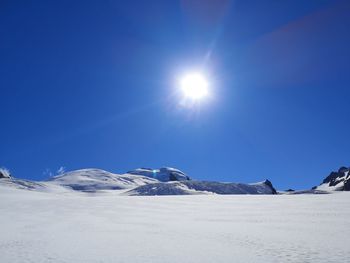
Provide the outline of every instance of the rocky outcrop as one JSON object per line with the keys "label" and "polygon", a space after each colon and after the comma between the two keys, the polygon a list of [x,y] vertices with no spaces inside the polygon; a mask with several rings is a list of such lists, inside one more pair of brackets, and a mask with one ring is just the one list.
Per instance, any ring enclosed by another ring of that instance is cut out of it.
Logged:
{"label": "rocky outcrop", "polygon": [[344,167],[344,166],[340,168],[339,168],[337,172],[334,171],[330,173],[316,189],[321,190],[343,191],[350,191],[350,168]]}
{"label": "rocky outcrop", "polygon": [[[35,191],[57,192],[76,191],[92,193],[103,192],[107,192],[113,190],[120,190],[119,194],[126,195],[186,195],[209,194],[216,194],[225,195],[240,194],[265,195],[278,194],[270,181],[266,180],[262,182],[251,184],[208,181],[191,180],[186,174],[177,169],[166,167],[158,169],[142,168],[131,171],[125,174],[115,174],[99,169],[84,169],[68,172],[52,177],[45,181],[37,182],[26,180],[11,178],[10,180],[0,179],[0,185]],[[4,168],[0,174],[2,178],[10,178],[9,172]]]}
{"label": "rocky outcrop", "polygon": [[250,195],[266,195],[277,194],[277,193],[271,182],[267,180],[266,181],[254,184],[230,183],[226,183],[211,181],[204,181],[189,180],[185,181],[169,182],[166,183],[162,182],[160,183],[150,184],[138,187],[129,191],[124,194],[129,195],[148,196],[163,195],[183,195],[206,194],[234,195],[252,194]]}
{"label": "rocky outcrop", "polygon": [[0,179],[7,178],[11,178],[11,174],[10,174],[9,170],[8,170],[4,168],[0,168]]}
{"label": "rocky outcrop", "polygon": [[295,192],[295,190],[290,188],[286,190],[284,191],[286,192]]}
{"label": "rocky outcrop", "polygon": [[271,188],[272,194],[277,194],[277,191],[273,186],[271,182],[271,180],[270,182],[267,178],[263,183],[269,187]]}

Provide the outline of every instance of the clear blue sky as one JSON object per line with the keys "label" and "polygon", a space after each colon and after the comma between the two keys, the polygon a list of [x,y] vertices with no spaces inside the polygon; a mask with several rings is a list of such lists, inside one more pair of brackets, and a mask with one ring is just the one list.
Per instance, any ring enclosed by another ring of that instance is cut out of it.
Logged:
{"label": "clear blue sky", "polygon": [[[320,0],[260,1],[241,0],[123,1],[20,1],[6,0],[0,2],[0,96],[1,100],[0,123],[1,166],[9,168],[15,177],[39,180],[46,177],[45,170],[49,169],[53,172],[63,165],[67,170],[94,167],[120,173],[134,168],[170,166],[179,168],[195,179],[244,182],[254,182],[268,178],[279,188],[308,188],[319,183],[332,170],[342,165],[350,165],[350,33],[350,1]],[[212,95],[210,99],[194,108],[181,108],[178,97],[174,95],[176,77],[181,72],[203,66],[209,74]]]}

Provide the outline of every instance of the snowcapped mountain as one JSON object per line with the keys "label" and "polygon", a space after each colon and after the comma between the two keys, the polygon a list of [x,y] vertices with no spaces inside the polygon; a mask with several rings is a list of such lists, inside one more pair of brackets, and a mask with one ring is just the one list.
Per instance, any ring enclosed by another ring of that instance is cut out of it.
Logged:
{"label": "snowcapped mountain", "polygon": [[337,172],[331,172],[329,176],[327,176],[319,186],[315,187],[316,190],[333,191],[350,191],[350,168],[345,167],[341,167]]}
{"label": "snowcapped mountain", "polygon": [[216,182],[208,181],[189,181],[174,182],[164,183],[159,183],[149,184],[135,188],[125,193],[131,195],[140,195],[142,196],[147,195],[151,196],[156,195],[178,195],[201,194],[275,194],[277,193],[270,182],[267,180],[264,182],[253,184],[229,183]]}
{"label": "snowcapped mountain", "polygon": [[46,183],[53,184],[68,187],[74,190],[85,191],[112,190],[118,190],[134,188],[142,185],[159,182],[158,180],[144,176],[128,174],[121,175],[119,174],[114,174],[103,170],[97,169],[83,169],[69,172],[52,178]]}
{"label": "snowcapped mountain", "polygon": [[13,178],[8,170],[4,168],[0,168],[0,185],[19,189],[32,190],[45,191],[47,187],[44,183],[39,182],[35,182],[27,180]]}
{"label": "snowcapped mountain", "polygon": [[186,174],[179,170],[174,168],[168,167],[164,167],[159,169],[145,168],[139,168],[128,172],[128,174],[140,175],[152,178],[154,178],[162,182],[175,181],[183,181],[190,180],[190,179]]}
{"label": "snowcapped mountain", "polygon": [[118,193],[125,195],[178,195],[201,194],[276,194],[276,191],[268,180],[264,182],[253,184],[227,183],[204,181],[192,181],[189,177],[179,170],[174,168],[161,168],[156,170],[141,168],[129,172],[125,174],[116,174],[98,169],[83,169],[69,172],[53,177],[46,181],[36,182],[12,178],[0,179],[0,185],[13,187],[21,189],[51,192],[77,192],[99,192],[109,190],[121,190]]}
{"label": "snowcapped mountain", "polygon": [[12,178],[9,177],[0,179],[0,185],[7,186],[19,189],[48,192],[62,192],[70,191],[95,192],[105,190],[119,190],[130,189],[147,184],[159,182],[158,180],[143,176],[127,174],[121,175],[112,173],[99,169],[82,169],[79,170],[68,172],[51,178],[47,180],[38,182],[20,179]]}
{"label": "snowcapped mountain", "polygon": [[48,190],[48,188],[46,184],[41,182],[36,182],[27,180],[19,179],[17,179],[12,177],[10,178],[4,178],[0,179],[0,185],[14,188],[27,190],[44,191]]}
{"label": "snowcapped mountain", "polygon": [[0,179],[7,178],[11,178],[11,176],[9,170],[8,170],[4,168],[0,168]]}

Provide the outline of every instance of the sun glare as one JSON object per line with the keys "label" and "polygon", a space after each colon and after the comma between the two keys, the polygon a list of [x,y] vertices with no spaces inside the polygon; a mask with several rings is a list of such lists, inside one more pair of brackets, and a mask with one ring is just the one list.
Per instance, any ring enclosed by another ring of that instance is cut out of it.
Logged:
{"label": "sun glare", "polygon": [[181,78],[180,83],[181,90],[182,90],[185,97],[194,100],[200,100],[207,96],[209,92],[208,93],[208,88],[209,84],[205,77],[202,74],[198,73],[190,73],[184,76]]}

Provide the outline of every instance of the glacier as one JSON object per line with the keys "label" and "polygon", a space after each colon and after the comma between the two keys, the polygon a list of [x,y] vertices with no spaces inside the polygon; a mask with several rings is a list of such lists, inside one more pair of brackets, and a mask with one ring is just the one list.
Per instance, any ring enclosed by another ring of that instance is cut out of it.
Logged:
{"label": "glacier", "polygon": [[[268,180],[259,183],[249,184],[192,180],[184,174],[176,180],[169,174],[175,171],[171,169],[163,170],[162,176],[157,178],[144,171],[129,172],[124,174],[115,174],[99,169],[83,169],[69,172],[38,182],[14,178],[7,176],[0,179],[0,261],[5,263],[42,262],[102,262],[106,263],[113,262],[157,263],[196,262],[206,263],[217,262],[257,263],[262,262],[289,262],[346,263],[350,256],[350,227],[348,219],[350,215],[350,192],[315,190],[298,191],[279,194]],[[328,179],[335,184],[344,179],[341,173],[339,178],[334,176]],[[304,193],[330,193],[334,194],[318,195]]]}
{"label": "glacier", "polygon": [[[268,180],[258,183],[251,184],[235,183],[224,183],[220,182],[191,180],[189,177],[179,170],[174,168],[161,168],[154,173],[153,170],[139,169],[123,174],[115,174],[99,169],[86,169],[76,170],[52,177],[47,180],[38,182],[13,178],[4,178],[0,179],[0,184],[19,189],[48,192],[64,192],[75,191],[96,193],[103,192],[113,192],[113,194],[130,195],[184,195],[207,194],[276,194],[276,191]],[[159,173],[153,177],[150,173],[154,174]]]}
{"label": "glacier", "polygon": [[349,223],[350,209],[350,192],[339,192],[329,195],[198,195],[164,196],[135,196],[113,195],[114,191],[96,193],[76,191],[58,192],[32,191],[23,190],[0,184],[0,262],[9,263],[33,262],[37,263],[58,262],[90,263],[95,262],[112,263],[161,263],[194,262],[209,263],[216,262],[220,263],[233,262],[239,263],[286,262],[344,263],[349,261],[350,253],[350,227]]}

